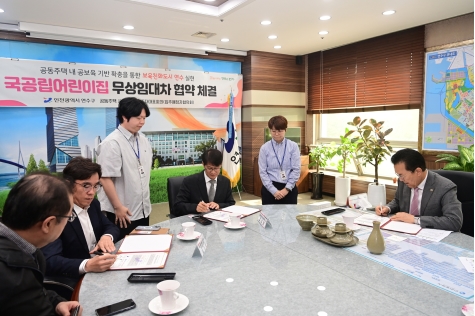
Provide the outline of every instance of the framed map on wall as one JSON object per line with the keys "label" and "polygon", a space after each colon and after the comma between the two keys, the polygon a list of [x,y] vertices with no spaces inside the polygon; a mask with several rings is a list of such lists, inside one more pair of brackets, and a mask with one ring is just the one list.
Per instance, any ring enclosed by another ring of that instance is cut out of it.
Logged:
{"label": "framed map on wall", "polygon": [[473,44],[436,51],[427,52],[425,58],[425,84],[422,149],[438,151],[457,151],[457,145],[469,146],[473,144],[474,136],[474,92],[473,88],[474,80],[474,49]]}

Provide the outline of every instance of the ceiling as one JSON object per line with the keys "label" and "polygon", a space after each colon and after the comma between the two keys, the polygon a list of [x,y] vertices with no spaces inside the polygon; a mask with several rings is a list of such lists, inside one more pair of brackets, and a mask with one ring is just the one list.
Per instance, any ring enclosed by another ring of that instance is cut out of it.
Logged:
{"label": "ceiling", "polygon": [[[474,8],[474,0],[287,0],[227,0],[224,4],[237,3],[236,7],[213,14],[203,14],[184,11],[187,5],[201,6],[205,5],[183,0],[142,0],[163,5],[161,6],[140,3],[130,0],[0,0],[0,8],[6,12],[0,13],[0,23],[10,23],[27,22],[161,38],[212,44],[220,48],[245,51],[252,50],[298,55],[324,50],[373,37],[473,12]],[[190,36],[198,31],[218,34],[208,39],[198,38]],[[396,10],[395,14],[388,16],[381,15],[385,10]],[[318,20],[321,15],[330,15],[331,19],[327,21]],[[270,20],[273,24],[266,26],[260,25],[261,20]],[[123,25],[134,25],[134,30],[124,30]],[[269,40],[268,35],[278,35],[277,39]],[[327,30],[329,34],[322,36],[317,33]],[[221,38],[228,38],[229,42],[225,43],[221,42]],[[274,45],[280,45],[281,49],[275,49]]]}

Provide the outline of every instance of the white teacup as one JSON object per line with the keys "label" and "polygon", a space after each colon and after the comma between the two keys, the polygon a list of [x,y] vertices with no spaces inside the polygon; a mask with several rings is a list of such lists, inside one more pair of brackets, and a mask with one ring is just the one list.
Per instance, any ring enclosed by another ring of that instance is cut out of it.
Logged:
{"label": "white teacup", "polygon": [[229,225],[232,227],[239,227],[240,225],[241,219],[241,215],[236,213],[232,213],[230,214],[229,215]]}
{"label": "white teacup", "polygon": [[357,216],[356,216],[352,214],[348,214],[346,215],[342,215],[343,220],[346,225],[349,229],[353,229],[354,225],[354,221]]}
{"label": "white teacup", "polygon": [[187,238],[193,238],[194,236],[195,223],[191,222],[184,222],[186,223],[182,223],[183,233],[184,231],[184,237]]}
{"label": "white teacup", "polygon": [[157,287],[161,302],[161,306],[162,310],[166,311],[170,311],[176,308],[176,301],[179,297],[176,291],[180,285],[179,281],[171,280],[166,280],[157,284]]}

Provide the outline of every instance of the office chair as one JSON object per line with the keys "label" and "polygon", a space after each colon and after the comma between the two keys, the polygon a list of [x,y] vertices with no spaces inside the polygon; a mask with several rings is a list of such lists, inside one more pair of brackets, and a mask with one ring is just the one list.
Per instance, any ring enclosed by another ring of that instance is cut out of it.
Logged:
{"label": "office chair", "polygon": [[67,300],[71,300],[75,291],[76,285],[82,283],[75,279],[67,277],[57,276],[49,276],[44,278],[43,285],[46,290],[50,290],[54,291],[59,295]]}
{"label": "office chair", "polygon": [[474,173],[468,172],[459,171],[443,170],[431,170],[434,172],[452,181],[457,187],[457,198],[462,204],[463,222],[461,232],[465,234],[474,237]]}
{"label": "office chair", "polygon": [[175,202],[175,199],[179,192],[182,183],[185,176],[177,176],[179,177],[175,177],[169,178],[167,180],[167,188],[168,200],[170,212],[169,217],[172,218],[176,217],[173,211],[173,206]]}

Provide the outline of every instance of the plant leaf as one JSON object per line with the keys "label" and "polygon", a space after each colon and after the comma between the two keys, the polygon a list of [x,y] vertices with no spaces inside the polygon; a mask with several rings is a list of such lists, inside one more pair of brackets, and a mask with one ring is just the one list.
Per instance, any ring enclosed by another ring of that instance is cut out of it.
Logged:
{"label": "plant leaf", "polygon": [[353,124],[356,125],[357,125],[361,122],[361,118],[358,116],[356,116],[353,120]]}
{"label": "plant leaf", "polygon": [[391,128],[389,129],[384,132],[384,136],[386,136],[392,132],[393,130],[393,128]]}
{"label": "plant leaf", "polygon": [[365,130],[363,134],[364,139],[365,138],[368,138],[370,135],[371,134],[371,130]]}
{"label": "plant leaf", "polygon": [[458,150],[460,154],[461,159],[466,163],[469,162],[469,163],[474,161],[473,155],[473,151],[471,152],[469,148],[459,145],[458,148]]}
{"label": "plant leaf", "polygon": [[443,168],[444,170],[448,170],[463,171],[463,167],[458,164],[459,163],[454,162],[450,162],[446,164]]}

